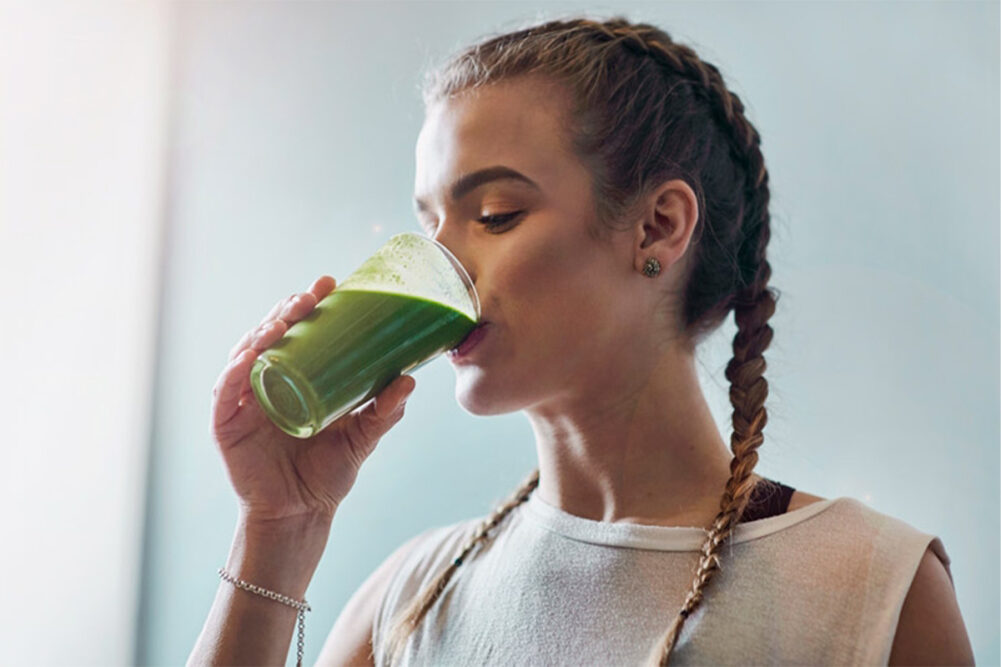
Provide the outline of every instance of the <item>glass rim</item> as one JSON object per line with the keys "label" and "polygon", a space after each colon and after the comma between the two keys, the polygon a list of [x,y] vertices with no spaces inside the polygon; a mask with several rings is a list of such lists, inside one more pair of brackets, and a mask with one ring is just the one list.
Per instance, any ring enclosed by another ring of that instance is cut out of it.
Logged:
{"label": "glass rim", "polygon": [[478,293],[472,280],[464,266],[447,247],[435,239],[413,232],[407,232],[425,241],[432,243],[443,252],[456,269],[469,294],[471,293],[477,324],[481,318],[481,308]]}

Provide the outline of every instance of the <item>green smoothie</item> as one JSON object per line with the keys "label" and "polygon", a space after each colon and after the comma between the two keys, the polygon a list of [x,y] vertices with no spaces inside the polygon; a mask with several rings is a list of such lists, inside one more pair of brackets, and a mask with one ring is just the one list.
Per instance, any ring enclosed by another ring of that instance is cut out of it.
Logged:
{"label": "green smoothie", "polygon": [[306,439],[377,394],[401,374],[411,372],[460,342],[477,324],[468,315],[442,303],[408,295],[388,292],[338,288],[320,301],[310,315],[293,325],[279,341],[259,356],[251,371],[251,385],[259,403],[274,423],[287,433]]}

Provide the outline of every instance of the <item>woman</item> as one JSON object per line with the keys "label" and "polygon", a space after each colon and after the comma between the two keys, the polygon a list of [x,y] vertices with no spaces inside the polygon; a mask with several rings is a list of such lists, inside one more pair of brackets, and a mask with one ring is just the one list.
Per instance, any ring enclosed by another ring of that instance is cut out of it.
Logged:
{"label": "woman", "polygon": [[[551,22],[486,40],[455,57],[426,82],[426,120],[417,141],[415,203],[421,225],[463,261],[480,293],[487,334],[469,353],[452,358],[460,404],[477,416],[525,410],[536,437],[539,466],[493,515],[426,531],[404,544],[373,572],[344,609],[321,652],[320,664],[431,664],[904,663],[972,663],[971,649],[951,584],[948,556],[939,540],[848,498],[823,499],[753,473],[766,422],[765,359],[777,294],[769,285],[769,188],[758,134],[714,67],[652,25],[577,19]],[[251,397],[248,376],[253,360],[335,287],[326,275],[304,293],[281,303],[237,345],[214,390],[213,432],[241,502],[241,518],[217,597],[190,661],[265,664],[282,661],[308,584],[324,548],[333,514],[381,437],[400,420],[415,380],[403,375],[366,406],[307,441],[289,438],[270,424]],[[727,375],[734,412],[729,450],[717,429],[695,374],[694,350],[733,310],[738,327]]]}

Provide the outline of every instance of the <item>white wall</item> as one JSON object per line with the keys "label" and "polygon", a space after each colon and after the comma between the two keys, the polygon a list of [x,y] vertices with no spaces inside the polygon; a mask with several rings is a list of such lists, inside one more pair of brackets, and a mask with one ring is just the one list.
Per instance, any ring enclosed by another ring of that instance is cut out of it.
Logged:
{"label": "white wall", "polygon": [[25,2],[0,4],[0,349],[3,353],[0,389],[0,665],[129,665],[133,658],[160,267],[163,160],[166,121],[167,11],[162,4],[111,2]]}

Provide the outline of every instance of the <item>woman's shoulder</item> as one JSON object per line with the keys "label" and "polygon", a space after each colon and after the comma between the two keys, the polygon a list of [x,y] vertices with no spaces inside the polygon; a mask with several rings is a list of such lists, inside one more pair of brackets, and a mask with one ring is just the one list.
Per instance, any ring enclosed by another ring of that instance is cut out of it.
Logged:
{"label": "woman's shoulder", "polygon": [[410,580],[426,581],[451,560],[457,556],[482,524],[485,517],[473,517],[431,527],[419,532],[410,539],[403,548],[407,551],[407,556],[402,561],[402,569]]}
{"label": "woman's shoulder", "polygon": [[482,523],[482,516],[433,526],[416,532],[399,547],[390,558],[391,563],[384,574],[384,584],[381,588],[373,626],[373,642],[379,647],[385,632],[390,626],[394,615],[411,600],[460,553]]}
{"label": "woman's shoulder", "polygon": [[818,512],[804,511],[810,519],[792,524],[801,528],[788,533],[797,546],[797,567],[808,569],[813,580],[826,579],[827,590],[837,590],[841,596],[825,596],[825,603],[835,609],[840,602],[866,621],[868,638],[859,640],[853,662],[860,664],[913,664],[922,660],[939,660],[934,664],[972,664],[972,652],[955,596],[948,553],[939,537],[922,529],[921,522],[869,504],[851,496],[840,496],[830,499],[797,489],[790,499],[787,512],[791,512],[820,503],[826,505]]}
{"label": "woman's shoulder", "polygon": [[800,522],[821,555],[836,552],[842,556],[844,564],[864,562],[866,568],[873,567],[888,575],[890,570],[897,570],[897,574],[908,580],[913,575],[923,555],[930,551],[948,570],[950,559],[939,537],[922,529],[919,524],[890,512],[878,509],[852,496],[841,496],[831,499],[806,492],[796,491],[790,499],[787,513],[817,505],[819,512],[804,511],[811,521]]}
{"label": "woman's shoulder", "polygon": [[804,491],[796,488],[791,495],[786,512],[792,512],[822,502],[832,506],[836,505],[840,511],[831,514],[843,518],[848,518],[866,523],[882,530],[893,530],[925,535],[919,528],[903,519],[894,515],[885,513],[856,498],[849,496],[841,496],[831,499]]}
{"label": "woman's shoulder", "polygon": [[951,569],[951,559],[940,537],[921,528],[919,522],[877,509],[853,497],[841,497],[837,499],[838,510],[831,516],[836,518],[826,529],[829,538],[854,549],[862,566],[854,579],[864,583],[867,594],[859,596],[866,600],[858,612],[870,618],[874,624],[882,627],[887,640],[879,643],[879,650],[861,661],[883,664],[912,664],[923,661],[929,664],[973,664],[972,651],[956,599]]}
{"label": "woman's shoulder", "polygon": [[[871,553],[875,551],[898,552],[906,545],[921,553],[932,543],[932,549],[948,565],[948,558],[937,536],[926,532],[909,520],[875,508],[866,502],[850,496],[829,498],[797,489],[791,495],[786,513],[804,510],[807,517],[820,519],[803,524],[812,532],[819,532],[814,537],[818,542],[830,546],[833,542]],[[820,511],[812,511],[811,506]]]}

